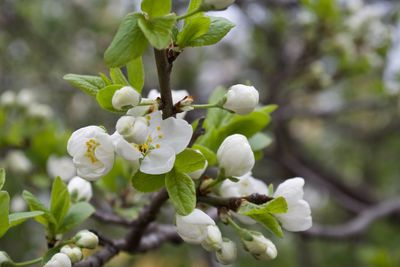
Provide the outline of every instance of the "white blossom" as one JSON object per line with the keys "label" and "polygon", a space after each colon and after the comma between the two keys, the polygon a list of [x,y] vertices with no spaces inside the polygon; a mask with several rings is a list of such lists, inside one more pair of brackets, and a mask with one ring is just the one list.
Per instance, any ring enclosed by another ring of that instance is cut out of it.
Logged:
{"label": "white blossom", "polygon": [[52,256],[52,258],[43,266],[46,267],[71,267],[72,265],[70,258],[65,254],[63,253],[56,253],[56,254]]}
{"label": "white blossom", "polygon": [[30,104],[27,108],[27,115],[33,118],[42,119],[49,119],[53,116],[53,112],[51,108],[47,105],[36,103],[32,104]]}
{"label": "white blossom", "polygon": [[246,137],[242,135],[238,134],[233,135],[229,136],[222,142],[217,152],[217,156],[220,168],[224,169],[226,177],[237,177],[242,176],[251,171],[254,165],[255,161],[254,155]]}
{"label": "white blossom", "polygon": [[48,158],[47,163],[47,172],[50,177],[54,179],[58,176],[65,182],[69,181],[72,177],[76,176],[76,169],[74,164],[71,158],[67,156],[65,156],[59,157],[55,155],[52,155]]}
{"label": "white blossom", "polygon": [[220,229],[215,225],[211,225],[207,227],[207,233],[206,237],[201,243],[202,247],[208,251],[216,251],[220,249],[221,249],[222,241],[222,235]]}
{"label": "white blossom", "polygon": [[97,126],[87,126],[76,131],[72,134],[68,142],[67,149],[69,154],[73,157],[73,161],[77,170],[77,175],[90,181],[95,181],[109,172],[113,166],[114,160],[114,148],[111,137],[106,133],[104,129]]}
{"label": "white blossom", "polygon": [[22,197],[21,195],[16,195],[12,197],[10,206],[12,211],[13,212],[17,213],[18,212],[22,212],[26,210],[27,209],[27,205],[25,201]]}
{"label": "white blossom", "polygon": [[266,184],[260,180],[253,177],[250,172],[240,177],[238,177],[239,181],[235,182],[229,180],[225,180],[221,185],[219,191],[220,195],[225,198],[236,197],[241,197],[248,196],[255,193],[259,194],[268,195],[268,188]]}
{"label": "white blossom", "polygon": [[82,251],[79,247],[72,247],[68,245],[66,245],[61,248],[60,253],[62,253],[68,256],[72,263],[75,263],[81,260],[83,256]]}
{"label": "white blossom", "polygon": [[35,95],[31,89],[23,89],[17,94],[16,99],[17,104],[23,107],[27,107],[32,104],[35,100]]}
{"label": "white blossom", "polygon": [[260,233],[256,232],[251,232],[252,236],[252,240],[245,240],[243,239],[242,241],[246,250],[248,250],[256,259],[261,260],[271,260],[277,257],[277,250],[275,246],[272,242],[272,241],[268,239]]}
{"label": "white blossom", "polygon": [[23,151],[17,150],[11,150],[7,155],[5,161],[7,168],[8,169],[12,172],[21,174],[25,174],[29,172],[30,172],[33,167],[31,161],[27,157]]}
{"label": "white blossom", "polygon": [[177,232],[179,235],[185,242],[195,244],[200,244],[208,237],[209,233],[208,226],[217,226],[212,218],[202,211],[198,209],[194,209],[193,212],[186,216],[182,216],[178,214],[176,216],[176,220]]}
{"label": "white blossom", "polygon": [[259,100],[259,94],[257,90],[252,86],[248,86],[240,84],[238,84],[230,87],[226,95],[226,101],[223,106],[225,108],[233,111],[238,114],[243,115],[247,114],[251,112],[255,109],[258,104]]}
{"label": "white blossom", "polygon": [[16,95],[13,91],[9,90],[4,92],[3,92],[1,96],[0,97],[0,104],[6,106],[10,106],[14,104],[15,104],[16,100]]}
{"label": "white blossom", "polygon": [[74,200],[79,201],[89,201],[92,197],[93,192],[92,191],[92,187],[91,183],[82,178],[78,176],[77,176],[73,178],[72,178],[70,182],[68,184],[68,190],[70,195],[74,197]]}
{"label": "white blossom", "polygon": [[124,139],[128,141],[129,142],[137,144],[141,144],[145,143],[148,136],[149,129],[148,128],[148,121],[143,117],[138,117],[136,118],[132,116],[123,116],[117,121],[116,128],[117,132],[124,137]]}
{"label": "white blossom", "polygon": [[93,249],[97,247],[99,241],[97,235],[94,234],[94,233],[87,230],[82,230],[76,234],[74,238],[75,242],[76,245],[81,248]]}
{"label": "white blossom", "polygon": [[208,6],[211,6],[212,9],[219,10],[225,9],[229,6],[235,2],[235,0],[204,0],[204,2],[203,3]]}
{"label": "white blossom", "polygon": [[274,193],[273,197],[284,197],[287,203],[288,207],[287,213],[281,214],[275,214],[276,218],[280,221],[282,225],[286,230],[295,232],[296,231],[304,231],[308,229],[312,226],[312,222],[311,211],[309,204],[303,198],[303,193],[304,179],[299,177],[287,180],[278,186],[278,187]]}
{"label": "white blossom", "polygon": [[237,257],[237,248],[236,244],[232,241],[228,239],[224,239],[221,245],[221,249],[216,252],[216,257],[218,262],[222,264],[226,265],[234,263]]}
{"label": "white blossom", "polygon": [[138,105],[140,103],[141,97],[139,93],[133,88],[129,86],[125,86],[115,92],[112,98],[112,106],[117,110],[121,110],[125,107],[134,106]]}
{"label": "white blossom", "polygon": [[193,132],[191,125],[184,120],[171,117],[163,120],[160,110],[145,116],[149,123],[149,133],[146,141],[142,144],[129,143],[117,132],[113,134],[112,138],[114,143],[116,152],[127,160],[134,161],[140,159],[140,171],[149,174],[160,174],[168,172],[172,169],[174,164],[176,155],[184,150],[189,143]]}

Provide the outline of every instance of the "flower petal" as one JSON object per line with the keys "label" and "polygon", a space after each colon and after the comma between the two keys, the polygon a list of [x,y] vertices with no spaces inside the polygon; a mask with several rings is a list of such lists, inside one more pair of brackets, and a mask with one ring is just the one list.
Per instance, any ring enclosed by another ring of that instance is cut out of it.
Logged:
{"label": "flower petal", "polygon": [[312,226],[311,210],[309,205],[305,200],[301,200],[296,203],[289,206],[288,212],[284,214],[276,214],[277,219],[282,223],[282,225],[286,230],[295,232],[300,231],[304,231],[308,229]]}
{"label": "flower petal", "polygon": [[116,153],[125,159],[131,161],[135,161],[140,158],[142,157],[142,155],[133,145],[128,142],[117,132],[116,132],[110,137],[112,138]]}
{"label": "flower petal", "polygon": [[143,173],[152,174],[161,174],[169,172],[173,167],[175,160],[175,153],[173,149],[168,146],[162,146],[162,147],[154,149],[148,152],[141,163],[140,169]]}
{"label": "flower petal", "polygon": [[157,141],[161,144],[166,144],[174,149],[175,153],[177,154],[184,150],[188,145],[192,136],[193,132],[192,126],[184,120],[171,117],[161,122],[161,130],[164,136],[162,139]]}
{"label": "flower petal", "polygon": [[304,194],[303,189],[304,183],[304,179],[299,177],[289,179],[285,181],[279,185],[274,193],[274,197],[282,196],[285,198],[289,205],[293,202],[297,202],[298,200],[302,199]]}
{"label": "flower petal", "polygon": [[96,134],[101,133],[105,133],[105,131],[103,128],[96,126],[88,126],[79,129],[74,132],[73,132],[68,141],[67,148],[68,153],[72,156],[75,155],[82,145],[82,141],[80,140],[90,138],[96,136]]}

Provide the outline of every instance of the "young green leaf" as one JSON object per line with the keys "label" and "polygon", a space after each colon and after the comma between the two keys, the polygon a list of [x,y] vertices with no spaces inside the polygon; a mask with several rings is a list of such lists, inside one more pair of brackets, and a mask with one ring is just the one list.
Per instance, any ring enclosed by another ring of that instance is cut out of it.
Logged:
{"label": "young green leaf", "polygon": [[263,213],[259,214],[255,214],[247,215],[251,218],[262,224],[264,226],[277,236],[282,238],[283,236],[283,232],[281,227],[279,223],[275,217],[268,213]]}
{"label": "young green leaf", "polygon": [[45,213],[42,211],[32,211],[30,212],[21,212],[17,213],[9,214],[8,218],[9,220],[10,227],[13,227],[18,225],[24,222],[29,219],[39,216],[43,215]]}
{"label": "young green leaf", "polygon": [[140,93],[141,93],[144,85],[145,74],[142,60],[141,56],[127,63],[126,68],[127,68],[128,78],[130,85],[134,88]]}
{"label": "young green leaf", "polygon": [[81,90],[87,94],[90,95],[95,96],[98,90],[102,88],[106,85],[101,77],[88,75],[69,74],[65,74],[67,75],[64,75],[63,79],[69,82],[72,86]]}
{"label": "young green leaf", "polygon": [[60,177],[56,177],[52,185],[51,197],[50,204],[50,211],[51,213],[54,217],[56,221],[57,225],[60,225],[68,211],[71,203],[70,201],[70,197],[66,184],[62,181]]}
{"label": "young green leaf", "polygon": [[114,84],[129,85],[128,81],[127,80],[122,72],[120,68],[110,68],[110,76]]}
{"label": "young green leaf", "polygon": [[152,192],[157,191],[161,188],[165,186],[165,174],[155,175],[148,174],[138,171],[133,175],[132,180],[132,184],[134,188],[141,192]]}
{"label": "young green leaf", "polygon": [[169,15],[155,18],[148,20],[143,17],[139,19],[138,23],[140,28],[146,37],[153,47],[160,50],[166,48],[172,40],[172,30],[176,22],[176,17],[173,13]]}
{"label": "young green leaf", "polygon": [[288,210],[288,206],[286,201],[284,197],[278,197],[262,205],[262,209],[265,209],[265,211],[271,213],[271,214],[275,214],[286,213]]}
{"label": "young green leaf", "polygon": [[113,84],[111,80],[103,73],[100,72],[99,75],[103,81],[105,85],[101,88],[104,88],[106,86],[111,85]]}
{"label": "young green leaf", "polygon": [[112,99],[114,95],[115,91],[116,91],[122,88],[125,85],[118,84],[114,84],[116,85],[110,85],[105,87],[99,91],[98,92],[96,96],[96,99],[99,104],[103,109],[114,112],[121,112],[113,108],[112,101]]}
{"label": "young green leaf", "polygon": [[171,12],[172,2],[171,0],[143,0],[141,4],[141,9],[149,15],[149,17],[158,17],[166,15]]}
{"label": "young green leaf", "polygon": [[219,42],[222,38],[226,36],[229,32],[235,25],[227,19],[218,17],[211,17],[211,22],[208,31],[204,34],[188,42],[187,46],[197,47],[198,46],[206,46],[215,44]]}
{"label": "young green leaf", "polygon": [[24,199],[27,203],[31,211],[40,211],[44,212],[44,214],[40,216],[35,217],[35,220],[45,226],[50,226],[50,224],[56,224],[55,218],[53,216],[44,204],[41,203],[33,194],[28,191],[24,191],[22,195]]}
{"label": "young green leaf", "polygon": [[92,205],[86,202],[79,202],[77,203],[72,205],[65,217],[58,230],[59,233],[64,233],[70,230],[84,222],[87,219],[95,212],[95,210]]}
{"label": "young green leaf", "polygon": [[9,194],[5,191],[0,191],[0,237],[2,237],[8,230],[10,226],[9,225],[8,214],[9,216],[9,205],[10,199]]}
{"label": "young green leaf", "polygon": [[199,144],[194,144],[192,148],[195,150],[199,150],[204,156],[208,162],[208,166],[212,166],[216,165],[217,161],[217,159],[216,155],[213,151],[206,147]]}
{"label": "young green leaf", "polygon": [[202,36],[208,32],[211,23],[211,19],[208,17],[203,16],[199,17],[195,17],[188,20],[187,21],[184,26],[182,30],[178,35],[177,39],[177,43],[180,48],[183,48],[189,46],[190,42]]}
{"label": "young green leaf", "polygon": [[174,164],[176,171],[186,173],[190,173],[200,169],[204,168],[205,164],[206,164],[206,160],[204,156],[193,149],[188,148],[176,156],[175,165]]}
{"label": "young green leaf", "polygon": [[0,168],[0,190],[2,189],[5,183],[6,175],[5,169],[4,168]]}
{"label": "young green leaf", "polygon": [[165,182],[169,197],[173,204],[175,208],[177,213],[184,216],[190,214],[194,209],[196,205],[196,198],[195,185],[193,181],[187,174],[181,172],[175,171],[174,168],[171,172],[167,173],[166,177]]}
{"label": "young green leaf", "polygon": [[271,144],[272,140],[269,136],[261,132],[257,133],[250,138],[249,137],[249,142],[253,151],[257,151],[262,150]]}
{"label": "young green leaf", "polygon": [[143,15],[139,13],[130,13],[124,17],[114,38],[110,45],[105,52],[104,56],[106,64],[110,67],[120,67],[126,64],[130,61],[142,55],[144,52],[148,44],[148,42],[146,38],[139,27],[138,22],[139,18],[143,18]]}

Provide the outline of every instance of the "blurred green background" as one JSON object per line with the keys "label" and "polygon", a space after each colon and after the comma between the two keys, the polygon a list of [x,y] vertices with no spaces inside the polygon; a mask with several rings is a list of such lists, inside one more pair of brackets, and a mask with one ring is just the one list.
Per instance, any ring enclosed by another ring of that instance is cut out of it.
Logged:
{"label": "blurred green background", "polygon": [[[174,89],[187,89],[196,101],[205,103],[211,91],[218,85],[228,86],[249,81],[259,90],[262,104],[279,104],[267,132],[273,141],[255,167],[254,176],[274,185],[289,177],[302,176],[306,181],[306,198],[311,204],[315,225],[341,225],[384,200],[396,197],[400,191],[400,27],[398,23],[400,5],[399,1],[313,0],[238,0],[235,5],[214,15],[230,18],[237,26],[222,42],[215,46],[197,49],[187,48],[175,63],[172,84]],[[49,155],[66,156],[66,141],[73,130],[83,126],[100,124],[105,125],[111,133],[117,117],[100,109],[93,99],[73,88],[61,78],[67,73],[94,74],[108,71],[101,58],[124,14],[138,9],[138,0],[0,0],[0,91],[3,103],[0,109],[0,162],[8,169],[7,189],[13,196],[13,210],[25,209],[18,196],[24,188],[38,193],[45,201],[51,181],[46,167]],[[267,263],[257,262],[241,249],[239,260],[234,266],[308,267],[319,266],[359,266],[400,267],[400,216],[394,213],[374,222],[359,234],[332,238],[311,233],[297,234],[286,233],[284,240],[274,240],[278,250],[278,259]],[[121,255],[107,266],[218,266],[210,256],[199,247],[188,245],[165,245],[160,251],[140,256]],[[16,259],[22,260],[41,255],[45,249],[44,232],[38,224],[32,221],[10,231],[0,242],[0,250],[5,250]],[[96,186],[97,197],[115,204],[122,213],[134,214],[136,198],[127,200],[121,197],[127,191],[123,165],[118,164],[111,176]],[[148,50],[144,60],[146,72],[145,92],[157,87],[153,54]],[[8,107],[4,102],[9,91],[19,94],[20,102],[26,97],[34,100],[34,107]],[[118,236],[124,232],[89,219],[87,228],[99,229],[107,235]],[[182,14],[188,1],[175,1],[175,12]],[[201,113],[193,112],[186,117],[190,122]],[[129,212],[123,209],[126,202],[131,203]],[[164,210],[164,217],[171,216],[172,211]],[[111,193],[104,193],[104,187],[113,189]],[[222,232],[230,232],[227,227],[221,226]]]}

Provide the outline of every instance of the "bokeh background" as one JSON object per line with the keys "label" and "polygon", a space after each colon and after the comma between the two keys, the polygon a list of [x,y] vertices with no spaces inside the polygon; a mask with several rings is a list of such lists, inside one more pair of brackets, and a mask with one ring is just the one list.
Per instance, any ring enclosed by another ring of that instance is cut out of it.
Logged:
{"label": "bokeh background", "polygon": [[[306,267],[321,266],[400,267],[400,216],[394,212],[376,220],[354,233],[348,223],[387,200],[395,199],[400,191],[400,30],[399,18],[400,3],[396,1],[328,0],[238,0],[228,10],[214,14],[230,19],[237,25],[222,42],[215,46],[197,49],[187,48],[175,63],[172,84],[174,89],[186,89],[199,102],[206,102],[209,94],[218,85],[228,86],[249,81],[259,90],[262,104],[279,104],[267,132],[271,138],[271,143],[256,166],[254,176],[274,185],[289,177],[302,176],[306,181],[306,199],[310,202],[317,231],[295,234],[286,233],[284,239],[274,239],[279,255],[276,260],[266,263],[258,262],[241,250],[239,260],[234,266]],[[67,73],[94,74],[108,71],[102,59],[103,54],[124,15],[138,9],[138,0],[0,0],[0,164],[8,170],[6,189],[13,195],[12,209],[16,211],[26,209],[20,197],[22,190],[27,188],[46,200],[53,172],[48,168],[49,158],[58,158],[66,155],[66,139],[74,129],[91,124],[105,125],[111,133],[117,117],[100,109],[93,99],[72,87],[61,78]],[[218,266],[208,254],[199,247],[187,245],[165,245],[160,251],[140,256],[121,255],[107,266]],[[0,250],[5,250],[16,259],[22,260],[42,255],[46,245],[42,227],[32,221],[10,231],[0,241]],[[134,217],[142,200],[140,196],[127,199],[128,191],[123,165],[118,164],[111,176],[96,186],[96,198],[108,200],[121,214]],[[146,73],[145,92],[157,87],[152,51],[147,51],[144,61]],[[113,236],[123,235],[124,230],[113,228],[90,219],[86,226]],[[182,14],[188,1],[175,1],[175,12]],[[15,92],[18,104],[13,107],[7,106],[7,101]],[[340,234],[328,234],[333,224]],[[200,114],[192,113],[186,117],[190,121]],[[229,232],[228,227],[221,226],[222,231]],[[112,191],[105,194],[104,187]],[[163,215],[173,212],[167,209]]]}

